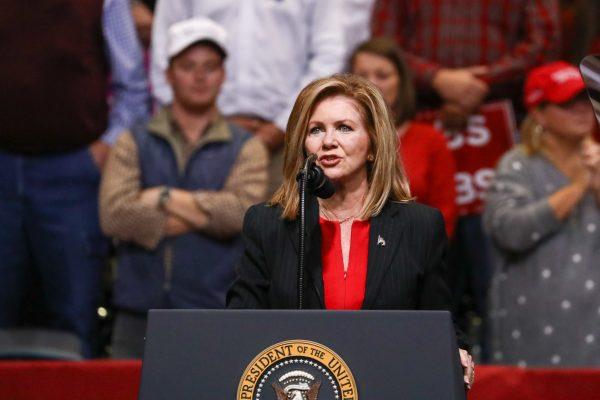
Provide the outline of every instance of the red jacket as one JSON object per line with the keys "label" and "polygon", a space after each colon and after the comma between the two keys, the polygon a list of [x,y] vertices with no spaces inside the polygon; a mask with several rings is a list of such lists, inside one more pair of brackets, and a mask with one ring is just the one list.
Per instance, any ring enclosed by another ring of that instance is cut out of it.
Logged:
{"label": "red jacket", "polygon": [[442,133],[431,126],[426,124],[411,122],[404,134],[400,139],[400,146],[399,153],[409,179],[412,194],[418,202],[425,204],[438,209],[442,212],[445,221],[447,234],[450,238],[453,234],[457,216],[456,195],[454,176],[456,171],[455,161],[451,152],[447,146],[446,140]]}

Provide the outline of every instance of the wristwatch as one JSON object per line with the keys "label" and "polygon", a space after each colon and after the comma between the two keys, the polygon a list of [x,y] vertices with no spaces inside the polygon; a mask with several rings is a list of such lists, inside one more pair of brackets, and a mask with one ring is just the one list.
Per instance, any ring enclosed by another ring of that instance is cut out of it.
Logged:
{"label": "wristwatch", "polygon": [[158,202],[158,208],[160,209],[164,209],[166,205],[170,198],[170,192],[171,188],[168,186],[164,186],[160,192]]}

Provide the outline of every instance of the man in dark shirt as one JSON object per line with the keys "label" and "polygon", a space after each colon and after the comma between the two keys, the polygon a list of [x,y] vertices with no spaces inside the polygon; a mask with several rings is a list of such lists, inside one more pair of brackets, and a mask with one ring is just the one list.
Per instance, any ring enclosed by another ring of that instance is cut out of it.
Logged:
{"label": "man in dark shirt", "polygon": [[[140,49],[127,0],[47,0],[36,3],[35,8],[26,2],[3,2],[0,6],[0,36],[11,40],[0,40],[0,77],[3,92],[0,101],[0,226],[0,329],[21,324],[30,275],[39,277],[41,284],[38,294],[45,309],[48,327],[77,334],[82,339],[84,356],[92,356],[92,337],[100,289],[101,273],[108,251],[108,242],[99,229],[97,196],[101,168],[108,150],[119,134],[137,120],[146,117],[149,98]],[[106,96],[110,92],[112,97],[110,107]]]}

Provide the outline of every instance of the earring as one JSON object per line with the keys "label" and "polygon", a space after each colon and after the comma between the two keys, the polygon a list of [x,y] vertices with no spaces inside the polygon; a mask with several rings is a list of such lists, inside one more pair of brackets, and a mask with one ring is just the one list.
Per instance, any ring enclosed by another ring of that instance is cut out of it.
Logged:
{"label": "earring", "polygon": [[541,135],[543,133],[544,129],[541,124],[536,124],[535,128],[534,129],[534,134],[539,135]]}
{"label": "earring", "polygon": [[376,159],[375,158],[372,154],[369,154],[367,157],[367,161],[372,162]]}

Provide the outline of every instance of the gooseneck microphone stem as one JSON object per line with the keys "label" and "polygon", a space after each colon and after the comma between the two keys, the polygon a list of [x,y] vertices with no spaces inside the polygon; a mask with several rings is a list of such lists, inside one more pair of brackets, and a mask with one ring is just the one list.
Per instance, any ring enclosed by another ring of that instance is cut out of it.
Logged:
{"label": "gooseneck microphone stem", "polygon": [[317,157],[315,154],[310,154],[306,159],[303,167],[298,174],[296,178],[298,183],[299,197],[299,237],[298,262],[298,280],[297,284],[298,288],[298,309],[304,309],[304,299],[305,287],[304,280],[305,268],[306,236],[306,203],[307,195],[313,195],[325,199],[331,197],[335,191],[335,187],[327,177],[324,172],[319,166],[315,164]]}
{"label": "gooseneck microphone stem", "polygon": [[304,274],[306,227],[306,190],[309,166],[313,163],[316,157],[312,155],[306,158],[304,166],[298,175],[299,199],[299,244],[297,264],[298,269],[297,276],[298,302],[298,309],[304,309]]}

